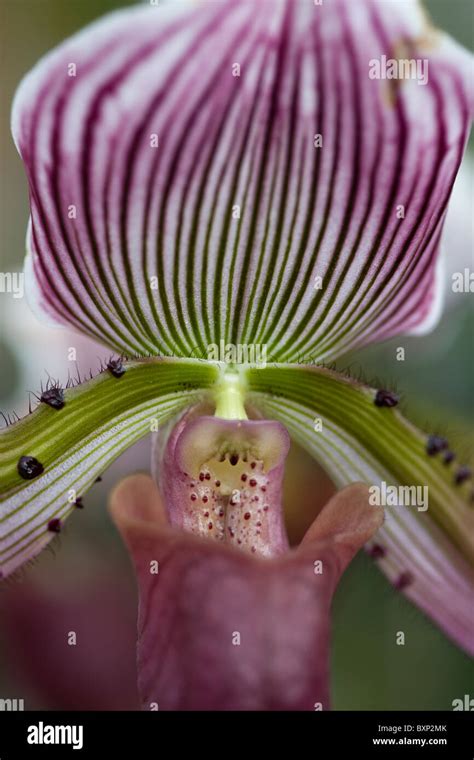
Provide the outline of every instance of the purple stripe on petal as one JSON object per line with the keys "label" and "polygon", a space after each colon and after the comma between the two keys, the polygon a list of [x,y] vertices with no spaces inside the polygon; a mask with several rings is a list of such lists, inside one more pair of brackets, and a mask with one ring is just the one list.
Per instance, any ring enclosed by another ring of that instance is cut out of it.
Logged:
{"label": "purple stripe on petal", "polygon": [[450,541],[434,523],[427,519],[419,520],[406,510],[398,514],[388,516],[377,537],[386,548],[386,556],[377,562],[395,588],[403,591],[405,595],[432,619],[450,637],[470,654],[474,654],[474,608],[472,604],[474,584],[474,574],[471,566],[455,549]]}

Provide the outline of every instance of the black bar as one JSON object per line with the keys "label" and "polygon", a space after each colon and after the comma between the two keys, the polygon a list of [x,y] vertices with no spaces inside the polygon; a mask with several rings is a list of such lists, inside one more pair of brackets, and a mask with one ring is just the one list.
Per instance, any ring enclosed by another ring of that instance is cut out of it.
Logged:
{"label": "black bar", "polygon": [[[260,745],[267,756],[274,746],[281,753],[286,746],[291,757],[308,757],[312,760],[329,757],[418,758],[449,758],[453,760],[472,760],[474,756],[474,720],[471,712],[348,712],[274,713],[134,712],[19,712],[0,712],[0,760],[22,760],[26,757],[51,758],[100,758],[127,757],[139,760],[140,756],[158,758],[172,751],[181,752],[188,747],[192,754],[225,756],[228,750],[254,755]],[[47,743],[51,739],[57,740],[56,744]]]}

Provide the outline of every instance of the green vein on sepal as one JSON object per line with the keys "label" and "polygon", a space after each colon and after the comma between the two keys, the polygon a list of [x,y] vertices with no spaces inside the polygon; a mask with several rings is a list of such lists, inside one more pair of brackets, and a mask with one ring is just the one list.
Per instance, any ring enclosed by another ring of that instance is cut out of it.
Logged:
{"label": "green vein on sepal", "polygon": [[[64,520],[73,509],[69,497],[72,488],[81,498],[98,476],[127,448],[150,431],[152,420],[160,424],[184,408],[202,399],[219,376],[217,365],[195,360],[159,358],[124,363],[125,372],[119,379],[107,371],[80,385],[64,390],[65,406],[58,411],[41,402],[33,412],[14,424],[0,431],[0,570],[3,575],[8,575],[41,551],[55,533],[48,531],[48,523],[53,519]],[[45,470],[31,481],[23,479],[17,469],[19,457],[34,456]]]}

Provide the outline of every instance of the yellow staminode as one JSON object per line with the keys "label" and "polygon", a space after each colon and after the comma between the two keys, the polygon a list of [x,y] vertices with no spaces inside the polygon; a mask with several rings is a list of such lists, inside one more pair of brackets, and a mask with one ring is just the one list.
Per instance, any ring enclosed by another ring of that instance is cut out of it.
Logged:
{"label": "yellow staminode", "polygon": [[220,379],[216,386],[214,394],[216,405],[215,416],[227,419],[248,419],[244,404],[245,392],[245,384],[241,374],[233,370],[224,369]]}

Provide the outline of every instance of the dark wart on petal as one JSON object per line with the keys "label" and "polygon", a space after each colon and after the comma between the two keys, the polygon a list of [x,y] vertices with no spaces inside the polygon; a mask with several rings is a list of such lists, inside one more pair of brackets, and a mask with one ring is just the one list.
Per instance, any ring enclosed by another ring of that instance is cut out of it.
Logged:
{"label": "dark wart on petal", "polygon": [[61,531],[61,523],[60,519],[56,518],[52,518],[48,523],[48,531],[58,533]]}
{"label": "dark wart on petal", "polygon": [[18,462],[17,467],[18,472],[21,477],[27,480],[33,479],[43,473],[44,469],[43,465],[33,456],[21,456]]}
{"label": "dark wart on petal", "polygon": [[435,435],[431,435],[428,439],[426,447],[427,454],[431,456],[435,455],[440,452],[446,450],[448,447],[448,442],[445,438]]}
{"label": "dark wart on petal", "polygon": [[121,359],[110,359],[106,366],[108,370],[114,377],[118,378],[122,377],[126,370]]}
{"label": "dark wart on petal", "polygon": [[58,387],[53,387],[49,389],[42,392],[40,399],[40,401],[50,406],[54,409],[58,410],[63,408],[65,404],[64,393],[63,389]]}
{"label": "dark wart on petal", "polygon": [[457,485],[461,485],[463,483],[467,480],[471,478],[472,473],[470,467],[464,466],[459,468],[455,474],[454,478]]}
{"label": "dark wart on petal", "polygon": [[77,508],[83,509],[84,507],[82,497],[77,497],[74,502],[74,506]]}
{"label": "dark wart on petal", "polygon": [[413,575],[408,571],[406,571],[401,573],[395,581],[393,586],[399,591],[403,590],[413,583]]}
{"label": "dark wart on petal", "polygon": [[451,463],[455,458],[455,456],[454,452],[448,450],[444,453],[443,458],[443,462],[447,465]]}
{"label": "dark wart on petal", "polygon": [[392,392],[384,389],[379,389],[376,394],[374,400],[375,405],[379,407],[387,407],[389,408],[394,407],[398,404],[399,400],[399,396]]}
{"label": "dark wart on petal", "polygon": [[368,550],[368,555],[374,559],[380,559],[386,556],[386,550],[382,545],[378,544],[373,544]]}

